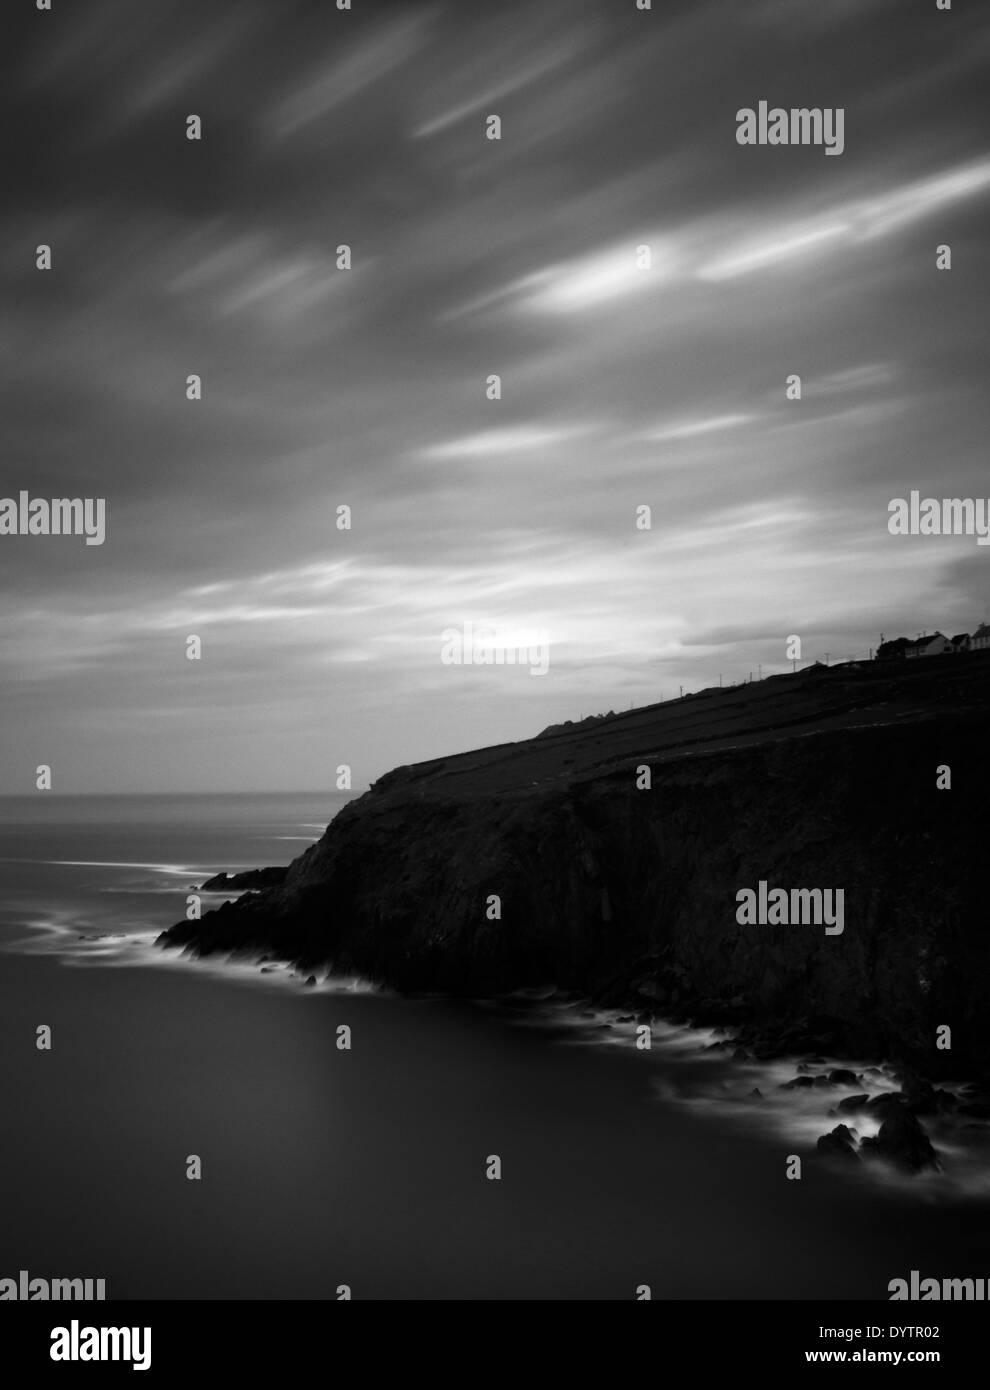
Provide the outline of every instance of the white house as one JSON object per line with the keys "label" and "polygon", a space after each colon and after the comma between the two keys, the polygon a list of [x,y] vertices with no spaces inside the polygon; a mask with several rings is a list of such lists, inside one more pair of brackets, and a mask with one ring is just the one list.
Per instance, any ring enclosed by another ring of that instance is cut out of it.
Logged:
{"label": "white house", "polygon": [[952,642],[939,632],[935,634],[924,636],[908,644],[904,650],[904,657],[911,658],[938,655],[953,651]]}
{"label": "white house", "polygon": [[970,641],[970,650],[990,649],[990,627],[986,623],[982,623],[971,636]]}

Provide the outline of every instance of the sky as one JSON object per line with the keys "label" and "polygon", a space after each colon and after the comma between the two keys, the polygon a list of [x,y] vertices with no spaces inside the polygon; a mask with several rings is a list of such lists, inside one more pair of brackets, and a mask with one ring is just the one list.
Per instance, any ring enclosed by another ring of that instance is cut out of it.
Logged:
{"label": "sky", "polygon": [[[110,521],[102,547],[73,536],[0,536],[0,793],[30,792],[44,763],[58,793],[329,789],[346,763],[357,789],[395,765],[532,735],[549,724],[789,668],[787,638],[800,636],[803,662],[865,654],[885,635],[970,631],[989,615],[986,549],[967,536],[890,536],[888,502],[909,495],[987,496],[986,242],[990,182],[985,92],[990,16],[972,3],[941,12],[932,0],[664,0],[646,13],[631,0],[535,0],[531,3],[321,3],[57,0],[8,23],[0,88],[5,196],[0,207],[1,497],[105,497]],[[845,109],[844,149],[738,145],[736,111],[759,104]],[[464,626],[546,636],[550,666],[447,664],[442,633]],[[35,269],[38,244],[52,245],[52,270]],[[951,245],[952,270],[936,270],[938,245]],[[202,140],[185,138],[190,113],[201,117]],[[202,377],[202,400],[186,399],[191,373]],[[803,380],[799,402],[784,392],[792,373]]]}

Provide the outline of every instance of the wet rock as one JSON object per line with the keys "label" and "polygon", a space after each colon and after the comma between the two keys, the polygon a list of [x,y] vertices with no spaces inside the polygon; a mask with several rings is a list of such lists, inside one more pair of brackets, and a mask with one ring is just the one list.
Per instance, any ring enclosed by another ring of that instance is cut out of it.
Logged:
{"label": "wet rock", "polygon": [[780,1089],[789,1091],[797,1089],[812,1088],[815,1083],[813,1077],[806,1075],[799,1075],[789,1081],[781,1084]]}
{"label": "wet rock", "polygon": [[858,1080],[856,1073],[850,1070],[841,1068],[833,1069],[829,1074],[829,1079],[832,1084],[844,1086],[853,1086],[857,1084]]}
{"label": "wet rock", "polygon": [[[956,1097],[946,1090],[928,1085],[924,1089],[918,1088],[913,1091],[909,1100],[909,1108],[916,1116],[933,1116],[954,1113],[959,1106]],[[986,1109],[990,1118],[990,1107]]]}
{"label": "wet rock", "polygon": [[862,1146],[863,1156],[872,1159],[881,1159],[904,1172],[917,1173],[928,1170],[939,1171],[938,1157],[927,1135],[914,1115],[903,1105],[891,1110],[875,1138],[864,1140]]}
{"label": "wet rock", "polygon": [[904,1108],[905,1098],[902,1092],[886,1092],[872,1097],[867,1103],[867,1109],[871,1114],[884,1118],[889,1114],[899,1111]]}
{"label": "wet rock", "polygon": [[844,1124],[840,1124],[831,1131],[818,1139],[816,1145],[818,1152],[828,1157],[833,1157],[848,1161],[860,1162],[860,1158],[856,1148],[855,1133]]}
{"label": "wet rock", "polygon": [[303,983],[305,987],[312,987],[316,985],[317,981],[315,975],[309,975]]}
{"label": "wet rock", "polygon": [[870,1097],[865,1093],[847,1096],[838,1103],[837,1110],[840,1113],[846,1113],[860,1110],[865,1108]]}

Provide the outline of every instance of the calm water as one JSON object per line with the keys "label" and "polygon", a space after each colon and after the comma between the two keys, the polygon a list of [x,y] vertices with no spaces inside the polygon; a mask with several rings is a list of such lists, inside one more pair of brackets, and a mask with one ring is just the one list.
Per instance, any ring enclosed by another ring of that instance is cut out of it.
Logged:
{"label": "calm water", "polygon": [[[343,1282],[360,1298],[631,1297],[642,1282],[659,1298],[885,1298],[887,1282],[916,1268],[933,1276],[990,1276],[990,1200],[979,1193],[982,1162],[960,1152],[945,1180],[904,1184],[832,1172],[809,1160],[800,1183],[784,1180],[784,1156],[828,1124],[742,1099],[757,1080],[764,1088],[794,1071],[747,1077],[678,1033],[646,1055],[635,1050],[630,1029],[560,1012],[549,1026],[521,1026],[502,1011],[466,1004],[402,1000],[346,983],[307,990],[285,974],[184,963],[150,948],[150,937],[184,914],[185,892],[208,872],[287,861],[318,835],[341,801],[333,796],[61,799],[0,800],[0,1101],[2,1105],[0,1277],[24,1268],[38,1275],[106,1277],[110,1298],[333,1298]],[[53,1051],[36,1050],[35,1029],[53,1027]],[[485,1180],[486,1157],[501,1156],[502,1181]],[[190,1153],[202,1157],[203,1181],[184,1176]],[[352,1051],[335,1047],[340,1023],[352,1029]]]}

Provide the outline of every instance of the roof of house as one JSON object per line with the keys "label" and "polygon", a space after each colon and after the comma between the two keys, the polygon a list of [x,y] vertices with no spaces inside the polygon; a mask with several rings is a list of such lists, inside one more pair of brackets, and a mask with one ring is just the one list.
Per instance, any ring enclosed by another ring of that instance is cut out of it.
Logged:
{"label": "roof of house", "polygon": [[955,645],[969,639],[969,633],[961,633],[952,637],[951,642]]}
{"label": "roof of house", "polygon": [[990,637],[990,626],[982,622],[972,635],[971,640],[978,638],[983,638]]}

